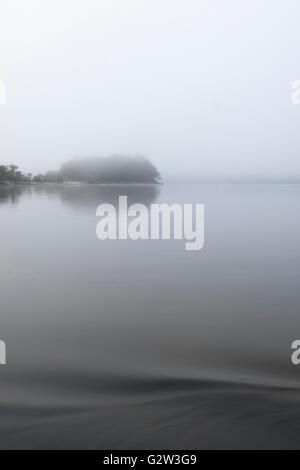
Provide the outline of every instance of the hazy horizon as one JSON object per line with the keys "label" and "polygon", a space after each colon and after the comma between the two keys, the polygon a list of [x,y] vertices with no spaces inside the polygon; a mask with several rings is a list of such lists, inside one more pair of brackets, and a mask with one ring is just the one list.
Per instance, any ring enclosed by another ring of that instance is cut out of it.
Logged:
{"label": "hazy horizon", "polygon": [[291,105],[291,83],[299,78],[299,67],[296,63],[300,33],[298,22],[300,6],[295,0],[285,2],[266,0],[263,4],[257,0],[245,3],[234,1],[199,1],[167,0],[163,1],[122,0],[54,0],[50,2],[2,0],[0,8],[0,79],[7,84],[7,104],[0,106],[0,126],[2,130],[0,149],[0,164],[16,163],[25,172],[37,173],[58,169],[62,163],[76,156],[103,156],[116,153],[127,155],[139,153],[146,155],[158,168],[164,180],[181,179],[297,179],[300,175],[300,142],[299,138],[300,106]]}

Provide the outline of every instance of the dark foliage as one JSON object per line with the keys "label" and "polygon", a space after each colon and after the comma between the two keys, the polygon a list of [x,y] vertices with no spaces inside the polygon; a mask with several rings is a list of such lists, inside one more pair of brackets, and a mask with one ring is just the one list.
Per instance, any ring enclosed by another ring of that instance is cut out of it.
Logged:
{"label": "dark foliage", "polygon": [[24,182],[29,182],[33,179],[31,173],[27,174],[25,174],[20,171],[19,172],[18,166],[12,164],[7,166],[3,165],[0,165],[0,183],[4,183],[7,182],[11,183]]}

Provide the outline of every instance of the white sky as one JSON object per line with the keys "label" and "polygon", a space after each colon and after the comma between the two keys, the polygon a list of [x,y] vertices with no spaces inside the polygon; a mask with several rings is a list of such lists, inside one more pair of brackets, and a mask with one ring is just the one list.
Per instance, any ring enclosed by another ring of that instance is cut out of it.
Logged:
{"label": "white sky", "polygon": [[291,105],[291,83],[300,77],[300,0],[35,0],[0,0],[0,79],[7,83],[7,104],[0,106],[0,163],[16,162],[25,170],[36,172],[58,168],[62,162],[74,156],[143,153],[151,158],[165,176],[179,175],[188,176],[279,176],[300,175],[300,106]]}

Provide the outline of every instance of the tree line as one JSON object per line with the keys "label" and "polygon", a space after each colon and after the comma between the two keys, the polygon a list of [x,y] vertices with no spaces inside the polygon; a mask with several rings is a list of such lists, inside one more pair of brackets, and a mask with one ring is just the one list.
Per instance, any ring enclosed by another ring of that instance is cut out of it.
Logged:
{"label": "tree line", "polygon": [[34,182],[59,183],[71,181],[77,182],[94,183],[160,183],[161,177],[157,169],[148,158],[140,155],[132,156],[113,155],[106,157],[97,157],[75,158],[63,164],[59,171],[48,171],[48,173],[36,175],[33,179]]}
{"label": "tree line", "polygon": [[32,174],[30,173],[24,173],[20,171],[17,165],[11,164],[6,166],[4,165],[0,165],[0,182],[9,182],[13,183],[22,182],[31,182],[32,180]]}
{"label": "tree line", "polygon": [[0,182],[18,183],[25,182],[54,183],[59,183],[71,181],[77,182],[96,183],[156,183],[160,182],[160,174],[156,168],[148,158],[139,155],[130,157],[118,155],[113,155],[108,157],[99,157],[75,158],[63,164],[59,171],[49,171],[44,174],[34,176],[30,173],[24,173],[20,171],[17,165],[0,165]]}

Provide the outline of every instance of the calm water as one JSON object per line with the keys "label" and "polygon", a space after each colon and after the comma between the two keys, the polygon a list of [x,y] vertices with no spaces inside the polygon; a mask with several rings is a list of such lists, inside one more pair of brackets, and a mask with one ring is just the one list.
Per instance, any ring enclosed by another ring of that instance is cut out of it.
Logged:
{"label": "calm water", "polygon": [[[300,448],[300,368],[291,364],[291,342],[300,338],[300,185],[199,185],[167,184],[162,187],[21,187],[14,190],[0,188],[0,259],[1,319],[0,336],[7,344],[7,366],[0,366],[0,448],[90,448],[97,449],[180,448],[197,449],[220,448]],[[185,252],[183,241],[99,241],[96,237],[96,206],[102,202],[116,202],[120,194],[127,194],[130,202],[206,203],[205,249],[199,252]]]}

